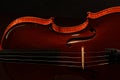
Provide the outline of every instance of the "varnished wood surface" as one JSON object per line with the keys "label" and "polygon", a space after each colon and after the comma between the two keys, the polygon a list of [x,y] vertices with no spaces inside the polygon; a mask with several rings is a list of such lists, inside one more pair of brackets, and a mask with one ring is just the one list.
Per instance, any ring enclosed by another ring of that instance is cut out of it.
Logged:
{"label": "varnished wood surface", "polygon": [[[47,27],[46,29],[47,25],[45,28],[39,25],[36,25],[37,26],[33,28],[32,26],[24,27],[20,27],[16,29],[18,31],[13,31],[8,39],[6,46],[3,47],[7,49],[12,48],[24,48],[27,46],[27,48],[41,48],[41,45],[42,45],[42,48],[45,49],[51,48],[52,49],[58,49],[61,51],[80,51],[80,47],[83,46],[85,47],[85,51],[100,51],[105,49],[103,48],[116,48],[120,49],[119,41],[120,41],[119,35],[120,27],[119,20],[120,22],[120,15],[119,13],[115,13],[115,14],[108,15],[95,20],[90,20],[90,22],[89,26],[95,28],[96,30],[96,35],[92,40],[77,44],[73,44],[71,48],[69,48],[65,45],[65,41],[70,38],[71,38],[70,36],[68,37],[62,34],[63,35],[59,37],[65,36],[64,37],[61,42],[61,39],[55,38],[59,36],[57,34],[55,37],[54,33],[56,32],[52,32],[52,34]],[[118,64],[111,65],[101,66],[91,69],[84,71],[83,71],[79,69],[55,67],[51,66],[43,66],[35,64],[17,64],[13,63],[11,64],[5,64],[6,66],[5,68],[7,69],[10,76],[16,80],[25,80],[27,79],[32,80],[36,79],[49,80],[54,80],[56,79],[55,76],[66,75],[75,75],[78,77],[83,77],[87,79],[88,80],[110,80],[119,79],[119,74],[120,68],[119,70],[120,65]],[[25,36],[25,33],[31,33],[32,29],[36,30],[36,32],[35,32],[30,35],[26,34]],[[38,36],[39,30],[43,32],[44,34],[45,35],[39,34],[39,38]],[[90,54],[86,54],[89,55],[97,55],[94,53]],[[32,46],[27,45],[29,43],[31,43]],[[43,40],[41,43],[41,39],[43,38]],[[24,31],[27,29],[27,32]],[[16,33],[16,35],[12,34],[15,33]],[[49,36],[46,35],[49,33]],[[46,41],[45,43],[42,42]],[[37,28],[38,26],[40,27],[38,28]],[[48,40],[49,37],[49,41],[46,40]],[[48,45],[49,43],[49,46],[46,45]],[[44,32],[45,30],[45,34]],[[59,35],[61,35],[60,33]],[[54,36],[52,36],[53,34]],[[52,41],[51,39],[52,37]],[[39,44],[37,43],[39,42]],[[57,80],[59,80],[58,78]],[[33,35],[35,36],[32,36]],[[10,40],[11,39],[13,40]],[[50,43],[49,42],[50,40]],[[47,78],[48,77],[50,78]]]}

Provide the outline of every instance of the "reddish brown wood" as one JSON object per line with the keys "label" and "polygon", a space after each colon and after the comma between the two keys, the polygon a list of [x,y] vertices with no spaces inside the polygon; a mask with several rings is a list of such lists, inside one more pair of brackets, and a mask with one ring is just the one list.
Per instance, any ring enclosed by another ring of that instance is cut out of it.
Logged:
{"label": "reddish brown wood", "polygon": [[[90,20],[90,24],[88,26],[85,30],[74,33],[61,33],[55,32],[55,31],[50,29],[51,25],[43,25],[31,23],[24,24],[24,23],[16,25],[15,28],[11,29],[4,38],[4,40],[2,44],[2,48],[5,49],[33,49],[52,50],[58,50],[61,52],[60,55],[79,56],[81,56],[81,54],[80,53],[76,55],[77,54],[66,54],[62,52],[72,52],[76,53],[77,52],[81,52],[81,47],[83,46],[85,49],[86,53],[85,55],[86,57],[90,56],[101,55],[105,55],[102,53],[88,53],[92,51],[95,52],[104,51],[106,47],[107,48],[115,48],[120,49],[120,43],[119,45],[120,37],[119,39],[120,26],[119,21],[120,23],[120,14],[118,13],[115,14],[110,14],[95,20]],[[80,78],[80,77],[84,78],[83,80],[87,79],[88,80],[94,80],[92,79],[99,80],[111,80],[119,78],[118,72],[120,71],[119,66],[120,68],[120,66],[118,63],[116,66],[114,65],[101,66],[88,69],[89,70],[82,71],[81,69],[75,68],[76,69],[66,67],[44,66],[42,66],[38,64],[32,64],[12,63],[7,63],[5,68],[8,69],[8,73],[16,80],[24,80],[28,79],[31,80],[37,79],[44,80],[55,80],[53,79],[59,80],[58,78],[56,79],[56,76],[66,75],[71,76],[71,75],[75,75]],[[90,40],[78,43],[72,44],[70,45],[72,46],[68,46],[67,43],[70,39],[76,38],[81,40],[81,38],[84,38],[92,36],[94,33],[90,31],[91,27],[95,29],[96,31],[96,35],[90,39]],[[114,75],[111,73],[111,69],[114,69],[113,73],[117,73]],[[71,60],[74,61],[80,61],[80,59],[75,59],[77,60]],[[71,36],[76,34],[81,34],[77,36]],[[90,61],[92,59],[86,59],[86,61]],[[7,39],[6,37],[7,35]]]}
{"label": "reddish brown wood", "polygon": [[52,29],[57,32],[62,33],[72,33],[83,30],[84,29],[88,26],[89,23],[88,18],[92,19],[96,19],[109,14],[120,12],[120,6],[113,6],[115,7],[111,7],[100,11],[94,13],[90,12],[86,12],[88,13],[88,17],[87,15],[86,20],[84,23],[78,25],[66,27],[62,27],[55,24],[53,19],[55,18],[52,17],[48,19],[45,19],[41,18],[28,16],[24,17],[21,17],[15,20],[8,25],[3,35],[1,42],[2,44],[3,38],[4,38],[6,33],[15,25],[21,23],[29,22],[34,23],[35,23],[43,25],[47,25],[52,24]]}
{"label": "reddish brown wood", "polygon": [[[89,23],[86,28],[86,25],[83,31],[81,28],[80,31],[67,33],[62,33],[58,31],[53,30],[53,26],[49,25],[52,21],[48,19],[47,22],[45,19],[42,24],[40,20],[41,25],[37,23],[40,21],[33,23],[33,21],[28,21],[28,23],[18,22],[21,24],[15,23],[15,26],[12,22],[11,24],[13,26],[9,26],[5,32],[2,39],[2,44],[1,44],[3,49],[31,49],[50,50],[57,50],[60,52],[59,56],[81,56],[81,47],[84,47],[86,52],[85,57],[101,55],[104,55],[104,53],[94,53],[95,52],[104,51],[106,47],[107,48],[113,48],[120,49],[120,45],[119,43],[120,39],[119,35],[120,31],[120,23],[119,25],[120,19],[120,13],[113,13],[115,14],[111,14],[104,16],[97,18],[99,19],[89,20]],[[118,79],[120,70],[119,68],[120,66],[119,64],[103,66],[93,67],[95,68],[89,68],[86,70],[81,70],[81,68],[76,68],[60,67],[52,66],[46,65],[48,66],[37,64],[32,64],[14,63],[4,63],[5,65],[4,67],[7,71],[7,73],[10,77],[11,78],[15,80],[36,80],[34,79],[41,80],[72,80],[76,78],[76,80],[82,78],[81,80],[109,80]],[[74,40],[79,40],[83,42],[72,43],[74,44],[68,44],[68,42],[72,41],[76,41]],[[73,61],[81,62],[81,59],[74,59],[76,60],[70,59]],[[65,54],[65,52],[74,52],[74,54]],[[92,60],[98,60],[96,59],[86,59],[85,62]],[[91,32],[91,28],[95,30]],[[66,27],[65,32],[67,29],[71,29]],[[61,28],[60,27],[56,25],[57,28]],[[93,53],[89,53],[89,52],[93,52]],[[64,60],[66,59],[62,59],[60,60]],[[77,65],[80,66],[81,64]],[[27,20],[23,21],[26,22],[26,21]],[[45,26],[44,24],[45,21]],[[95,31],[96,31],[96,35],[95,32]],[[88,40],[83,40],[86,39]],[[112,74],[115,73],[117,74]]]}

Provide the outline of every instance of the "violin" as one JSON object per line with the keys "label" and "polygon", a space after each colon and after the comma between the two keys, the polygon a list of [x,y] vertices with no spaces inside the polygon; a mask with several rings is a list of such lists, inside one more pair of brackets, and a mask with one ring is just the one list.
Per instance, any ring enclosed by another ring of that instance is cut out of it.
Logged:
{"label": "violin", "polygon": [[[110,71],[112,67],[107,67],[114,64],[115,65],[119,66],[120,58],[120,50],[119,52],[120,46],[119,42],[120,40],[119,36],[120,28],[120,23],[119,25],[120,17],[120,6],[116,6],[114,7],[108,8],[95,13],[89,12],[85,22],[82,24],[77,25],[73,26],[62,26],[55,24],[55,18],[53,17],[46,19],[36,17],[28,16],[18,18],[9,24],[4,32],[4,33],[1,40],[0,62],[5,62],[4,65],[6,70],[7,68],[7,72],[9,75],[9,77],[11,77],[15,80],[25,80],[27,79],[32,80],[36,78],[36,79],[47,80],[74,80],[72,79],[79,80],[107,80],[114,80],[108,75],[112,75],[113,74],[104,75],[102,74],[106,69],[102,67],[106,67]],[[108,76],[105,78],[103,77]]]}

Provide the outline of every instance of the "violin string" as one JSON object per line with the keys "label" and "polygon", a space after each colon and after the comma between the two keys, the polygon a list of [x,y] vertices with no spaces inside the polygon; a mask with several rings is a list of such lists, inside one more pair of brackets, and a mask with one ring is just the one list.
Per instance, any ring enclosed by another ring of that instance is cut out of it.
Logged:
{"label": "violin string", "polygon": [[[66,64],[53,64],[51,65],[60,66],[69,67],[82,68],[82,66],[78,65]],[[93,67],[97,66],[108,65],[110,63],[106,62],[101,62],[103,63],[99,63],[90,65],[86,65],[85,67]],[[3,59],[5,58],[1,59],[0,57],[0,60],[9,61],[10,60],[14,60],[22,62],[23,61],[24,63],[24,60],[14,59]],[[81,62],[77,62],[75,63],[79,63]],[[35,59],[34,61],[36,61]],[[28,59],[28,61],[29,61],[29,60]]]}
{"label": "violin string", "polygon": [[55,65],[58,66],[69,67],[80,68],[82,68],[82,66],[78,65],[67,65],[63,64],[65,65]]}
{"label": "violin string", "polygon": [[[102,53],[111,52],[109,51],[91,51],[87,52],[83,52],[86,53]],[[62,53],[66,53],[71,54],[69,53],[73,54],[71,53],[76,54],[80,54],[82,52],[73,51],[75,52],[60,52]],[[53,51],[53,53],[54,53],[54,52]]]}
{"label": "violin string", "polygon": [[[19,54],[13,55],[7,55],[3,54],[5,55],[0,55],[0,57],[10,57],[8,58],[12,57],[16,57],[17,59],[17,57],[26,58],[63,58],[66,59],[64,58],[70,59],[68,58],[73,59],[80,59],[82,57],[77,57],[73,56],[75,57],[67,56],[41,56],[35,55],[37,56],[33,55],[17,55]],[[105,58],[110,56],[108,55],[104,55],[102,56],[94,56],[84,57],[87,58]]]}
{"label": "violin string", "polygon": [[[72,61],[68,60],[70,61],[67,61],[63,60],[65,61],[61,60],[55,60],[57,61],[53,60],[40,60],[26,59],[12,59],[0,58],[0,60],[9,61],[26,61],[31,62],[29,61],[38,62],[43,62],[56,63],[70,63],[74,64],[72,63],[77,64],[81,64],[81,62],[76,61]],[[89,61],[84,62],[86,63],[93,63],[104,62],[108,62],[110,60],[106,59],[102,59],[104,60],[99,60]]]}
{"label": "violin string", "polygon": [[87,63],[94,63],[103,62],[107,61],[106,62],[110,61],[107,59],[101,59],[103,60],[98,60],[90,61],[84,62]]}
{"label": "violin string", "polygon": [[99,66],[108,65],[110,63],[107,62],[103,62],[105,63],[101,63],[94,65],[88,65],[84,67],[92,67]]}
{"label": "violin string", "polygon": [[39,60],[27,59],[12,59],[0,58],[0,60],[7,60],[11,61],[9,60],[16,61],[29,61],[40,62],[44,62],[57,63],[57,62],[60,63],[80,63],[82,62],[69,61],[63,61],[55,60],[57,61],[53,60]]}
{"label": "violin string", "polygon": [[[91,67],[99,66],[108,65],[110,63],[105,62],[103,63],[101,63],[93,65],[89,65],[85,66],[86,68]],[[82,66],[78,65],[57,65],[55,66],[60,66],[69,67],[82,68]]]}
{"label": "violin string", "polygon": [[[20,52],[22,51],[18,52],[17,51],[13,52],[8,52],[11,53],[24,54],[30,54],[28,53],[32,54],[36,54],[47,53],[57,53],[68,54],[72,53],[70,54],[80,54],[82,53],[77,51],[69,52],[48,52],[40,51],[42,52],[38,51],[35,51],[34,53],[34,49],[33,51],[29,52],[31,51],[26,52],[28,51],[24,51]],[[83,52],[86,53],[102,53],[111,52],[109,51],[91,51],[87,52]],[[7,53],[6,51],[5,53]],[[3,53],[4,53],[4,52],[3,51]]]}
{"label": "violin string", "polygon": [[[82,57],[78,57],[64,56],[38,56],[40,55],[35,56],[36,54],[31,55],[25,54],[15,54],[11,55],[13,54],[9,54],[5,55],[7,54],[3,54],[1,55],[0,53],[0,62],[1,60],[6,61],[11,61],[9,60],[13,61],[17,61],[20,62],[18,61],[23,62],[25,61],[30,62],[30,61],[37,62],[44,62],[59,63],[66,63],[66,64],[60,64],[59,66],[74,67],[78,67],[76,66],[81,67],[77,65],[71,65],[72,64],[80,64],[81,66],[81,62],[71,61],[61,61],[55,60],[57,61],[53,60],[40,60],[26,59],[22,59],[25,58],[48,58],[52,59],[53,58],[57,59],[58,58],[62,58],[67,59],[65,58],[69,59],[67,58],[74,59],[78,59]],[[106,59],[103,59],[99,60],[89,61],[85,62],[85,64],[88,63],[96,63],[98,64],[90,65],[84,66],[86,67],[90,67],[94,66],[103,65],[109,64],[108,61],[110,60]],[[105,58],[110,56],[108,55],[104,55],[102,56],[94,56],[84,57],[87,58]],[[98,53],[104,52],[106,51],[101,51],[99,52],[95,52]],[[21,59],[13,59],[15,58],[23,58]],[[68,63],[70,63],[70,65],[69,65],[65,65]],[[5,59],[7,58],[13,58],[11,59]],[[94,52],[89,52],[92,53],[96,53]],[[68,51],[67,53],[69,53]],[[86,51],[85,53],[87,53]],[[79,53],[80,55],[80,52]],[[4,58],[1,58],[2,57]]]}
{"label": "violin string", "polygon": [[87,58],[105,58],[110,56],[108,55],[104,55],[102,56],[94,56],[84,57]]}

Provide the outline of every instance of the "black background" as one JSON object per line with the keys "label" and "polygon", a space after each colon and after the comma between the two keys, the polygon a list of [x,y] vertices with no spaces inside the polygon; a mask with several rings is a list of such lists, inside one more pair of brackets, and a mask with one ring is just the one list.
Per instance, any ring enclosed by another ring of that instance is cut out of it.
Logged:
{"label": "black background", "polygon": [[[1,35],[3,34],[3,32],[8,25],[14,20],[17,18],[25,16],[32,16],[44,18],[55,17],[56,24],[68,25],[75,25],[83,23],[86,19],[87,13],[88,11],[95,12],[102,10],[106,8],[112,7],[115,6],[120,6],[120,0],[0,0],[0,31],[2,34],[0,34]],[[72,24],[68,23],[70,20],[72,23]],[[73,24],[73,20],[76,23],[74,24]],[[64,18],[65,19],[60,19],[60,18]]]}
{"label": "black background", "polygon": [[58,17],[71,17],[75,18],[82,17],[86,16],[86,12],[89,11],[95,12],[103,9],[106,8],[114,6],[120,5],[120,0],[23,0],[25,1],[19,0],[0,0],[0,8],[1,12],[0,14],[15,15],[22,15],[20,16],[29,15],[41,17],[51,16]]}

